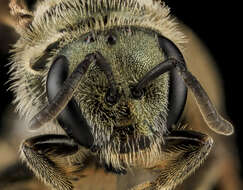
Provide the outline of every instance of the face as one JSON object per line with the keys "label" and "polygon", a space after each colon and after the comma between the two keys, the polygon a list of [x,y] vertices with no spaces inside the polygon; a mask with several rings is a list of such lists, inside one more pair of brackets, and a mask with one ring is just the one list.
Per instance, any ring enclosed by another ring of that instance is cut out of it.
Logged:
{"label": "face", "polygon": [[73,96],[79,106],[83,115],[88,122],[97,144],[102,144],[108,142],[116,144],[119,142],[125,143],[132,139],[136,139],[142,136],[151,138],[157,133],[166,132],[166,121],[168,105],[169,81],[169,74],[165,73],[150,83],[140,92],[134,92],[133,88],[144,75],[154,67],[164,60],[163,52],[159,48],[158,39],[156,34],[152,32],[133,28],[119,28],[104,32],[89,33],[73,43],[67,45],[58,53],[65,56],[69,61],[69,69],[71,73],[87,54],[99,51],[111,66],[116,85],[118,91],[116,101],[112,101],[109,97],[110,85],[104,73],[95,64],[91,64],[86,74],[83,78],[77,90]]}
{"label": "face", "polygon": [[[50,104],[48,93],[48,76],[56,58],[63,56],[68,62],[67,75],[71,75],[88,54],[98,51],[108,63],[111,68],[117,91],[116,101],[109,96],[111,87],[105,73],[95,63],[91,64],[88,70],[82,78],[72,98],[76,103],[80,113],[73,116],[78,118],[82,116],[87,121],[88,127],[92,134],[95,145],[105,146],[109,144],[113,145],[126,142],[127,145],[139,144],[141,138],[148,138],[153,141],[158,135],[162,139],[168,128],[176,119],[172,118],[172,122],[168,124],[171,109],[171,88],[177,83],[171,80],[171,71],[163,74],[147,83],[140,91],[134,90],[134,86],[153,68],[168,58],[161,46],[158,36],[165,36],[179,45],[184,42],[184,37],[168,19],[168,9],[157,2],[156,3],[141,1],[121,2],[122,6],[107,0],[107,6],[104,6],[105,1],[93,1],[84,5],[78,1],[63,2],[55,1],[51,2],[46,1],[38,5],[40,12],[36,11],[33,20],[27,20],[21,38],[16,45],[15,52],[12,79],[16,81],[12,87],[16,95],[17,109],[32,127],[32,120],[38,120],[38,115],[43,113],[42,110]],[[40,125],[51,128],[47,133],[58,133],[61,128],[72,138],[75,133],[72,129],[82,128],[82,124],[69,129],[59,121],[59,126],[56,120],[58,113]],[[70,8],[63,10],[61,4]],[[183,109],[184,103],[179,109],[179,113]],[[56,105],[63,110],[65,106]],[[92,2],[98,9],[93,9]],[[94,11],[92,18],[88,15]],[[93,141],[85,147],[90,147],[93,142]],[[62,10],[53,14],[55,10]],[[185,96],[183,95],[182,102],[184,102]],[[178,113],[175,118],[180,117]]]}
{"label": "face", "polygon": [[[212,138],[198,132],[180,128],[180,126],[170,127],[177,124],[178,119],[183,111],[186,99],[186,86],[190,88],[205,121],[211,129],[220,134],[229,135],[233,133],[233,126],[219,115],[199,82],[187,68],[180,49],[185,41],[184,36],[177,28],[176,22],[169,15],[169,8],[159,1],[132,0],[128,1],[102,0],[83,1],[77,0],[61,0],[41,1],[34,12],[26,10],[23,4],[17,5],[17,1],[12,0],[10,4],[12,14],[19,20],[17,28],[21,37],[15,45],[11,70],[12,88],[15,93],[18,112],[28,120],[29,128],[37,130],[43,126],[42,131],[35,136],[25,140],[21,146],[22,157],[38,178],[57,189],[72,189],[72,180],[76,175],[77,170],[78,178],[83,174],[82,168],[89,168],[89,164],[103,167],[117,174],[125,174],[128,169],[152,169],[151,174],[156,175],[156,179],[145,183],[146,189],[173,188],[199,166],[206,157],[211,149],[213,142]],[[44,130],[48,126],[54,130]],[[61,135],[58,129],[63,129]]]}

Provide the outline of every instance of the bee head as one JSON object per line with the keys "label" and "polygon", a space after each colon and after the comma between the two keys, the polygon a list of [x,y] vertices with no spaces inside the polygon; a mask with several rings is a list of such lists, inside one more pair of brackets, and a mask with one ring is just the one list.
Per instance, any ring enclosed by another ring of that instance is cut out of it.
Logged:
{"label": "bee head", "polygon": [[[160,1],[131,0],[127,1],[99,0],[84,1],[76,0],[63,0],[61,1],[41,1],[34,12],[23,10],[23,6],[11,6],[15,16],[21,21],[18,26],[21,37],[14,46],[11,71],[12,86],[18,111],[30,124],[35,129],[46,124],[56,129],[49,132],[59,133],[60,125],[68,136],[87,148],[96,147],[101,151],[100,158],[114,165],[121,165],[121,157],[124,156],[124,162],[131,162],[130,166],[134,164],[140,155],[149,164],[151,159],[158,157],[165,133],[177,122],[180,117],[185,105],[187,91],[184,81],[192,91],[202,114],[209,127],[218,133],[228,135],[233,134],[233,126],[218,115],[206,93],[193,75],[186,69],[185,62],[180,50],[185,40],[184,36],[177,28],[177,24],[169,15],[169,8]],[[59,125],[55,122],[57,118]]]}
{"label": "bee head", "polygon": [[94,145],[105,146],[110,143],[114,145],[119,144],[141,144],[137,149],[142,149],[149,146],[151,141],[158,136],[162,139],[171,126],[176,123],[183,109],[186,96],[185,85],[180,81],[177,73],[173,71],[166,72],[154,80],[150,80],[141,87],[137,86],[146,74],[157,65],[167,59],[167,55],[161,46],[159,36],[164,36],[179,45],[185,42],[184,37],[176,28],[176,24],[169,17],[169,10],[165,5],[155,1],[123,1],[119,4],[112,0],[106,1],[98,1],[94,0],[86,3],[76,0],[52,1],[45,1],[39,4],[37,10],[33,13],[33,17],[27,24],[23,26],[20,39],[15,46],[15,56],[13,57],[12,78],[15,82],[13,86],[16,96],[17,108],[21,115],[30,120],[46,106],[50,103],[62,86],[64,82],[77,68],[87,55],[98,52],[110,68],[108,73],[94,62],[90,64],[87,71],[81,79],[68,105],[60,108],[64,111],[58,114],[57,119],[68,135],[87,147]]}
{"label": "bee head", "polygon": [[[87,55],[98,51],[102,56],[102,61],[109,65],[110,70],[109,74],[101,68],[96,63],[91,63],[84,77],[81,79],[80,84],[74,94],[73,99],[75,110],[75,117],[82,117],[87,125],[92,134],[95,143],[99,145],[106,144],[124,144],[118,148],[125,152],[125,145],[129,146],[135,144],[140,145],[134,149],[142,149],[146,148],[151,140],[158,137],[162,138],[168,130],[179,118],[184,106],[185,98],[185,89],[182,89],[183,93],[175,95],[182,96],[179,102],[174,103],[170,102],[174,98],[176,89],[181,88],[176,81],[176,77],[172,72],[168,72],[149,82],[141,88],[137,88],[137,85],[144,75],[157,65],[165,60],[167,55],[160,46],[160,42],[157,34],[151,31],[129,27],[124,27],[110,30],[105,32],[89,33],[73,43],[67,45],[59,52],[58,57],[63,57],[66,61],[60,74],[56,71],[60,65],[57,59],[50,69],[47,83],[47,87],[49,98],[55,95],[58,88],[55,87],[55,75],[61,75],[57,77],[65,79]],[[59,115],[59,121],[62,127],[68,131],[70,124],[65,123],[64,114]],[[79,139],[72,129],[69,134]],[[74,128],[81,128],[83,124],[77,124]],[[106,76],[110,74],[110,78]]]}

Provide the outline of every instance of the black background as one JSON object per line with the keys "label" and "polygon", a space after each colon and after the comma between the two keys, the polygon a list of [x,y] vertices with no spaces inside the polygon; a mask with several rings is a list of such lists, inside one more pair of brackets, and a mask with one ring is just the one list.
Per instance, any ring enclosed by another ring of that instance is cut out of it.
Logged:
{"label": "black background", "polygon": [[[242,6],[237,5],[235,1],[215,1],[211,0],[195,1],[171,0],[164,1],[171,7],[171,12],[187,25],[194,30],[195,33],[199,36],[209,49],[218,64],[224,83],[226,98],[226,104],[227,112],[231,121],[232,121],[235,127],[237,138],[237,145],[239,149],[239,152],[242,152],[241,143],[241,137],[243,137],[242,118],[241,114],[242,98],[240,90],[242,81],[241,77],[243,73],[240,67],[242,63],[242,54],[241,50],[242,44],[241,32],[239,30],[242,24],[242,16],[240,16],[241,12],[236,10]],[[8,85],[4,85],[8,77],[6,74],[9,68],[5,66],[7,62],[8,54],[0,51],[0,97],[1,95],[0,104],[0,114],[2,114],[7,105],[10,104],[12,98],[12,94],[6,91]],[[3,38],[1,38],[0,46],[1,46]],[[243,153],[240,158],[243,159]]]}
{"label": "black background", "polygon": [[[194,31],[206,45],[216,61],[223,80],[226,99],[226,110],[229,117],[235,127],[236,139],[242,165],[243,165],[243,151],[241,138],[243,137],[242,118],[241,112],[242,102],[241,87],[243,71],[240,67],[242,60],[241,56],[242,54],[242,35],[241,29],[242,23],[242,16],[238,10],[241,6],[234,1],[212,1],[208,0],[200,1],[192,1],[166,0],[167,5],[171,8],[171,12]],[[241,170],[241,175],[243,174],[243,170]]]}

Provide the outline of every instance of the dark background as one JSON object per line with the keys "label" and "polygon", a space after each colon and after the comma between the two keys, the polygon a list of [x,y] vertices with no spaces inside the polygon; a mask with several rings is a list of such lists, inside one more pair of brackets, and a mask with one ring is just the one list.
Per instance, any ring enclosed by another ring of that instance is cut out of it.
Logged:
{"label": "dark background", "polygon": [[[243,136],[243,129],[241,125],[242,121],[241,110],[241,92],[240,92],[242,80],[240,76],[243,75],[242,69],[239,67],[242,61],[241,57],[242,53],[241,50],[242,45],[239,43],[242,41],[240,29],[242,16],[240,16],[240,11],[237,11],[237,7],[242,7],[234,2],[236,1],[228,1],[225,3],[222,1],[214,1],[210,0],[196,1],[166,0],[167,5],[171,8],[172,13],[188,26],[193,29],[206,45],[218,64],[224,83],[226,98],[226,106],[228,115],[230,119],[234,124],[237,137],[237,144],[240,154],[243,150],[241,144],[241,136]],[[6,91],[9,85],[4,85],[8,78],[6,74],[8,70],[6,66],[7,60],[9,55],[0,49],[0,116],[8,104],[10,104],[12,98],[12,94]],[[5,41],[7,40],[2,33],[4,29],[0,28],[0,47],[4,45]],[[6,34],[10,34],[11,31],[6,30]],[[241,160],[243,160],[243,154],[241,154]],[[14,42],[10,40],[10,44]]]}
{"label": "dark background", "polygon": [[[238,10],[241,6],[234,1],[216,1],[210,0],[196,1],[166,0],[165,1],[171,9],[172,14],[173,14],[192,29],[206,45],[216,61],[223,80],[226,99],[226,110],[229,117],[235,128],[236,138],[238,148],[242,165],[243,167],[243,150],[241,137],[243,137],[242,118],[241,112],[242,103],[241,98],[242,100],[241,84],[243,80],[239,77],[243,75],[242,69],[239,67],[242,61],[241,56],[242,45],[240,44],[242,41],[241,33],[242,20],[242,16]],[[243,177],[243,170],[241,170],[241,174]]]}

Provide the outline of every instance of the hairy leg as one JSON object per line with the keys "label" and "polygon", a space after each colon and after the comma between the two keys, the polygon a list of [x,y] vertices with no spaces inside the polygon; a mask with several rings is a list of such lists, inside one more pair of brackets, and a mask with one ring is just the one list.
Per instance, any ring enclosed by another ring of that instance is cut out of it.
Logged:
{"label": "hairy leg", "polygon": [[189,131],[173,131],[170,135],[165,138],[165,143],[162,147],[161,157],[159,159],[156,165],[152,168],[149,168],[154,172],[158,172],[158,177],[153,181],[149,182],[139,185],[132,189],[133,190],[172,190],[188,176],[199,167],[202,162],[204,161],[211,149],[213,142],[212,138],[206,135],[197,132]]}
{"label": "hairy leg", "polygon": [[71,165],[69,166],[67,160],[66,163],[64,158],[75,153],[78,151],[78,145],[66,136],[62,135],[42,135],[40,136],[33,137],[24,141],[21,147],[21,151],[23,160],[27,162],[27,164],[37,177],[43,181],[44,183],[49,185],[56,189],[61,190],[70,190],[73,188],[69,178],[68,177],[68,173],[73,170],[69,167],[73,167]]}

